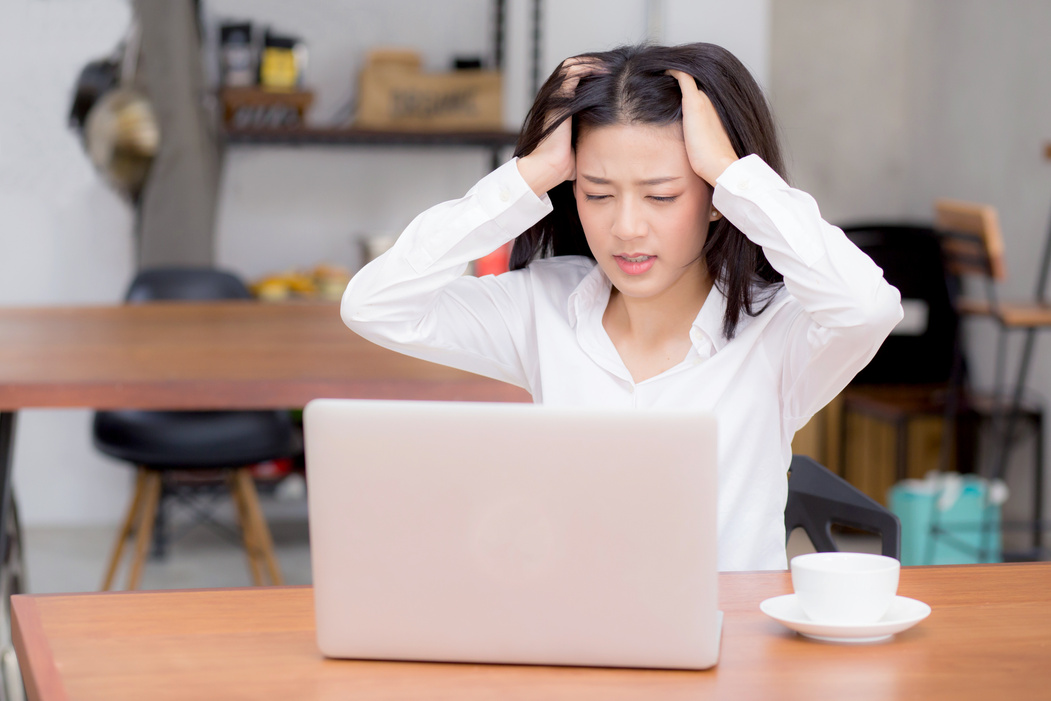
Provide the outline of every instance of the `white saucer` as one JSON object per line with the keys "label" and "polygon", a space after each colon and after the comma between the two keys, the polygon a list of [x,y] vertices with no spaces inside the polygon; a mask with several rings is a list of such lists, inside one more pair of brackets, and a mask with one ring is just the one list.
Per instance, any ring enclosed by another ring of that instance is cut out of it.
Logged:
{"label": "white saucer", "polygon": [[877,622],[867,625],[846,625],[815,622],[807,617],[794,594],[790,594],[767,599],[760,604],[761,611],[789,628],[805,636],[821,641],[841,643],[869,643],[880,642],[891,638],[894,634],[910,628],[930,615],[931,609],[929,605],[911,598],[896,596],[886,614]]}

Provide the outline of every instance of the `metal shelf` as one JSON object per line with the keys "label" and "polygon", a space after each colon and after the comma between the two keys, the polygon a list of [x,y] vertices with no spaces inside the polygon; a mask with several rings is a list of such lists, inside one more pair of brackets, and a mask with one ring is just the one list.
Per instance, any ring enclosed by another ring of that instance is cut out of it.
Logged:
{"label": "metal shelf", "polygon": [[490,169],[494,170],[502,163],[501,150],[517,143],[518,133],[506,131],[436,132],[381,131],[346,128],[300,128],[290,129],[243,128],[223,130],[222,137],[227,146],[236,145],[351,146],[376,146],[477,147],[490,150]]}

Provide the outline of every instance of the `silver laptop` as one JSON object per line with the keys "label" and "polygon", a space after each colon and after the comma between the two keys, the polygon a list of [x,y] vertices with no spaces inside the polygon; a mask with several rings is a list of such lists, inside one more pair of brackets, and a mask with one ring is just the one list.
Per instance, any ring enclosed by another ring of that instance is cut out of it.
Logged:
{"label": "silver laptop", "polygon": [[691,412],[572,410],[517,404],[324,400],[311,401],[304,414],[311,550],[318,644],[322,654],[335,658],[702,669],[717,663],[722,619],[717,607],[716,473],[715,422],[711,415]]}

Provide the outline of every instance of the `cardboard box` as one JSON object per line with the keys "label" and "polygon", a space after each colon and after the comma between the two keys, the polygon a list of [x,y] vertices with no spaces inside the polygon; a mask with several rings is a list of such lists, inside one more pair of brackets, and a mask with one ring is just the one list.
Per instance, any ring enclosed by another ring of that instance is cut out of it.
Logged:
{"label": "cardboard box", "polygon": [[224,110],[224,121],[227,127],[247,129],[274,129],[303,127],[305,115],[313,100],[313,93],[306,91],[273,91],[252,87],[225,87],[221,94]]}
{"label": "cardboard box", "polygon": [[417,131],[453,131],[498,130],[503,128],[502,107],[502,78],[499,72],[473,69],[439,73],[422,72],[418,55],[413,52],[382,50],[372,53],[360,76],[355,127],[366,129]]}

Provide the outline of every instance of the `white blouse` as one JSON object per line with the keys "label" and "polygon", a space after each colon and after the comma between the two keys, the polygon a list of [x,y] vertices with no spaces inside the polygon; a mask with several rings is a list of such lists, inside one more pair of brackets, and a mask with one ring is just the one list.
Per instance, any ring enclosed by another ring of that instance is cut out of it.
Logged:
{"label": "white blouse", "polygon": [[582,407],[683,408],[714,412],[718,421],[719,568],[725,570],[786,569],[784,517],[792,436],[864,367],[902,316],[899,293],[882,278],[882,271],[837,228],[823,221],[812,197],[789,186],[755,154],[735,162],[718,179],[712,204],[763,250],[786,283],[757,317],[742,316],[732,341],[721,333],[726,298],[714,287],[690,329],[692,347],[684,361],[657,376],[635,383],[601,324],[612,284],[593,260],[581,256],[538,260],[522,270],[479,278],[463,275],[469,262],[490,253],[544,217],[552,208],[548,197],[538,198],[524,181],[513,160],[482,179],[461,199],[440,204],[417,216],[390,250],[355,274],[344,294],[341,311],[343,322],[366,339],[408,355],[488,376],[525,388],[539,404]]}

